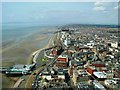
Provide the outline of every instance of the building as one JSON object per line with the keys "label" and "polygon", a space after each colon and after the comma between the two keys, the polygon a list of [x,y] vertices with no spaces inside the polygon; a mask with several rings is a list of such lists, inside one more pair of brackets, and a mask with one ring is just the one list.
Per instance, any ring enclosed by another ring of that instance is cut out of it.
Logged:
{"label": "building", "polygon": [[66,38],[63,42],[66,47],[68,47],[71,43],[71,39],[70,38]]}
{"label": "building", "polygon": [[104,72],[107,72],[107,68],[105,67],[101,67],[102,65],[99,66],[98,64],[97,67],[93,66],[90,66],[86,68],[86,70],[88,74],[93,76],[97,79],[99,80],[103,80],[107,78],[107,74]]}
{"label": "building", "polygon": [[90,52],[86,51],[86,53],[84,49],[84,52],[79,52],[75,53],[75,58],[76,60],[81,58],[82,60],[87,61],[88,60],[90,55],[94,55],[94,52]]}
{"label": "building", "polygon": [[93,72],[93,76],[94,76],[99,80],[104,80],[108,77],[107,76],[105,72],[95,72],[97,71]]}
{"label": "building", "polygon": [[17,64],[19,65],[15,65],[9,68],[6,72],[6,74],[27,74],[32,72],[30,71],[34,68],[35,64],[27,65]]}
{"label": "building", "polygon": [[108,79],[109,78],[113,78],[114,74],[115,73],[110,72],[106,72],[107,78]]}
{"label": "building", "polygon": [[41,77],[44,79],[51,80],[52,80],[50,73],[43,73]]}
{"label": "building", "polygon": [[111,47],[116,48],[118,48],[118,42],[112,42],[111,45]]}
{"label": "building", "polygon": [[96,71],[102,71],[107,72],[108,71],[106,67],[105,68],[105,63],[103,63],[99,61],[95,62],[94,61],[91,65],[90,63],[90,66],[95,67]]}
{"label": "building", "polygon": [[106,90],[104,86],[98,82],[97,81],[93,81],[93,84],[96,89],[102,90]]}
{"label": "building", "polygon": [[96,69],[94,66],[89,66],[89,68],[88,66],[86,70],[88,74],[93,75],[93,72],[97,70]]}
{"label": "building", "polygon": [[57,50],[52,50],[51,53],[53,55],[57,55],[58,50],[57,52]]}
{"label": "building", "polygon": [[43,69],[45,70],[41,73],[41,77],[44,79],[51,80],[57,79],[55,80],[60,79],[65,80],[65,78],[64,71],[62,70],[57,70],[57,71],[50,67],[46,69]]}
{"label": "building", "polygon": [[78,71],[77,69],[78,75],[79,76],[81,77],[88,76],[87,72],[83,69],[79,69]]}
{"label": "building", "polygon": [[93,62],[90,66],[101,67],[105,67],[105,64],[99,61],[95,61],[97,62]]}
{"label": "building", "polygon": [[62,40],[68,36],[69,36],[69,30],[61,30],[61,40]]}
{"label": "building", "polygon": [[96,44],[94,42],[91,42],[87,43],[87,46],[90,48],[94,48],[92,47]]}
{"label": "building", "polygon": [[63,51],[64,50],[60,47],[56,47],[52,49],[51,52],[52,55],[60,55]]}
{"label": "building", "polygon": [[55,67],[62,68],[67,68],[68,64],[69,63],[65,62],[56,61],[54,65]]}
{"label": "building", "polygon": [[68,55],[60,55],[57,59],[57,61],[62,62],[68,62]]}
{"label": "building", "polygon": [[105,86],[109,88],[109,89],[114,88],[118,88],[119,86],[118,85],[120,84],[119,81],[120,83],[120,78],[115,78],[111,79],[108,79],[104,81]]}
{"label": "building", "polygon": [[94,88],[90,85],[87,83],[83,82],[79,82],[77,85],[78,90],[94,90]]}
{"label": "building", "polygon": [[115,69],[114,76],[116,78],[120,78],[120,69],[116,70]]}

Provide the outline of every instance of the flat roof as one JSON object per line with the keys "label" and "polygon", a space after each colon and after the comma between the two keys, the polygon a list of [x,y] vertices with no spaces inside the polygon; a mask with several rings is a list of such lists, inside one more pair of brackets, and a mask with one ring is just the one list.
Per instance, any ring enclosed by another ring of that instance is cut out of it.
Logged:
{"label": "flat roof", "polygon": [[88,68],[92,69],[93,70],[97,69],[94,67],[96,66],[89,66]]}
{"label": "flat roof", "polygon": [[106,78],[107,77],[105,72],[93,72],[94,75],[99,78]]}
{"label": "flat roof", "polygon": [[93,82],[93,83],[97,88],[101,88],[102,90],[106,90],[104,86],[98,82],[96,81]]}
{"label": "flat roof", "polygon": [[27,66],[20,64],[16,65],[13,66],[14,69],[18,69],[25,68]]}
{"label": "flat roof", "polygon": [[76,55],[79,54],[79,55],[90,54],[94,54],[94,52],[77,52]]}
{"label": "flat roof", "polygon": [[19,65],[15,65],[11,68],[16,69],[20,69],[25,68],[29,68],[35,65],[30,64],[32,65],[28,65],[18,64]]}

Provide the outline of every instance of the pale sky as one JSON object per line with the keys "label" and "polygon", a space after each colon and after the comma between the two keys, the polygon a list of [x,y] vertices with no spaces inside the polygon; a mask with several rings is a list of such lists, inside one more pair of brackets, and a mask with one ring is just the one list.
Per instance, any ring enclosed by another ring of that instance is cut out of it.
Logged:
{"label": "pale sky", "polygon": [[118,9],[120,6],[117,2],[55,2],[35,2],[2,2],[2,22],[5,23],[38,23],[41,25],[51,25],[68,24],[118,24]]}

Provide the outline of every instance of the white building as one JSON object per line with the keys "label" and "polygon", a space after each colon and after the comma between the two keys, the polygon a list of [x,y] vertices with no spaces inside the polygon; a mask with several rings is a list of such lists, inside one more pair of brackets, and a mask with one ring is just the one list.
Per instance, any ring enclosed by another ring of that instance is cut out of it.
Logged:
{"label": "white building", "polygon": [[99,79],[102,79],[107,78],[106,73],[104,72],[93,72],[94,76],[95,76]]}
{"label": "white building", "polygon": [[115,79],[117,78],[113,79],[115,78],[111,79],[108,79],[104,81],[104,83],[107,87],[112,88],[117,88],[118,84],[118,82],[120,79]]}
{"label": "white building", "polygon": [[111,47],[116,48],[118,48],[118,42],[112,42],[111,45]]}
{"label": "white building", "polygon": [[106,90],[104,86],[98,82],[96,81],[94,81],[93,84],[95,87],[96,88],[98,88],[100,90]]}
{"label": "white building", "polygon": [[52,80],[51,75],[42,75],[42,78],[45,79],[46,78],[48,80]]}
{"label": "white building", "polygon": [[70,38],[66,38],[64,41],[64,45],[67,46],[71,44],[71,42]]}

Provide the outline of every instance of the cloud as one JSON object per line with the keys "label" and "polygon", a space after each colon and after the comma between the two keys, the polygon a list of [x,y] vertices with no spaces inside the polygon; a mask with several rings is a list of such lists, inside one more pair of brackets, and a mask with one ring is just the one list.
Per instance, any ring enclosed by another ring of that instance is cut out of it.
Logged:
{"label": "cloud", "polygon": [[99,7],[94,7],[94,10],[99,11],[105,11],[107,9],[105,7],[101,6]]}
{"label": "cloud", "polygon": [[120,7],[120,3],[119,5],[114,7],[114,10],[118,10]]}
{"label": "cloud", "polygon": [[94,5],[98,7],[102,6],[104,4],[101,2],[95,2]]}
{"label": "cloud", "polygon": [[95,2],[94,4],[94,8],[92,8],[96,11],[105,11],[106,9],[106,7],[105,7],[103,2]]}
{"label": "cloud", "polygon": [[110,12],[115,10],[119,10],[117,9],[120,8],[120,3],[116,2],[112,3],[114,2],[106,2],[98,1],[94,3],[94,7],[93,10],[97,11]]}

